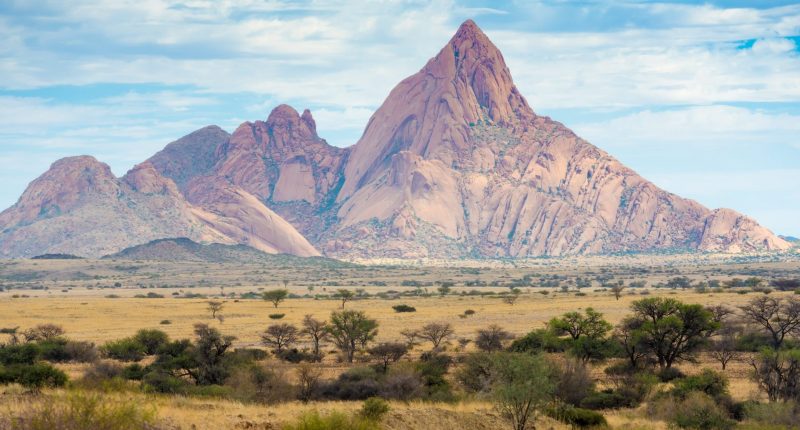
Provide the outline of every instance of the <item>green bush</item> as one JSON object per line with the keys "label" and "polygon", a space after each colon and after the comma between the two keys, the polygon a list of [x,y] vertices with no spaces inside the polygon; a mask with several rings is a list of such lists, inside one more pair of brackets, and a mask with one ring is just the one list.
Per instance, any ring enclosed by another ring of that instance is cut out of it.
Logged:
{"label": "green bush", "polygon": [[525,352],[529,353],[550,352],[564,352],[567,346],[565,342],[556,335],[550,331],[545,329],[539,329],[528,333],[524,336],[513,341],[509,348],[510,352]]}
{"label": "green bush", "polygon": [[155,355],[161,347],[169,342],[168,334],[160,330],[150,329],[141,329],[134,335],[133,340],[144,346],[144,351],[146,355]]}
{"label": "green bush", "polygon": [[603,415],[595,411],[563,405],[563,406],[549,409],[544,412],[552,418],[569,425],[573,428],[580,429],[607,427],[607,421]]}
{"label": "green bush", "polygon": [[390,409],[388,403],[383,399],[379,397],[370,397],[364,401],[364,403],[360,412],[361,416],[366,419],[376,421],[380,421],[381,419]]}
{"label": "green bush", "polygon": [[392,308],[395,312],[400,313],[412,312],[416,312],[416,308],[412,306],[404,304],[398,304],[400,305],[396,305],[392,306]]}
{"label": "green bush", "polygon": [[668,367],[661,370],[657,373],[657,375],[661,382],[670,382],[677,379],[682,378],[686,375],[677,368],[672,367]]}
{"label": "green bush", "polygon": [[34,364],[17,364],[5,367],[0,370],[0,383],[16,383],[35,391],[38,391],[44,388],[60,387],[65,385],[68,380],[67,375],[62,371],[46,363],[36,363]]}
{"label": "green bush", "polygon": [[147,369],[139,364],[138,363],[134,363],[123,368],[121,376],[126,379],[130,380],[141,381],[147,373]]}
{"label": "green bush", "polygon": [[167,373],[156,371],[146,373],[143,378],[144,387],[146,391],[152,391],[169,394],[185,394],[189,387],[189,383],[182,379],[173,376]]}
{"label": "green bush", "polygon": [[734,427],[735,423],[730,417],[729,413],[712,398],[706,394],[696,391],[692,391],[683,399],[670,395],[664,396],[654,400],[648,404],[648,411],[651,416],[670,422],[679,428],[707,430],[726,430]]}
{"label": "green bush", "polygon": [[609,390],[591,393],[580,402],[580,407],[585,409],[596,410],[622,408],[632,406],[629,398],[617,391]]}
{"label": "green bush", "polygon": [[781,428],[800,428],[800,405],[796,402],[775,402],[763,403],[751,402],[743,406],[743,418],[750,422],[763,426],[767,425],[774,426]]}
{"label": "green bush", "polygon": [[696,429],[721,430],[729,429],[735,427],[735,422],[729,418],[728,413],[716,403],[716,401],[704,394],[697,392],[693,392],[687,396],[685,400],[681,403],[672,421],[680,428]]}
{"label": "green bush", "polygon": [[356,416],[349,416],[340,412],[332,412],[326,415],[320,415],[319,412],[313,411],[304,414],[293,423],[290,423],[283,426],[282,430],[378,430],[380,427],[376,422]]}
{"label": "green bush", "polygon": [[93,343],[78,341],[72,341],[62,338],[55,338],[38,342],[42,360],[59,363],[68,362],[77,362],[90,363],[96,361],[98,357],[97,351]]}
{"label": "green bush", "polygon": [[31,343],[16,345],[6,345],[0,347],[0,364],[4,365],[25,364],[32,364],[40,357],[40,349],[38,345]]}
{"label": "green bush", "polygon": [[7,414],[0,418],[0,428],[10,428],[16,430],[82,430],[86,429],[109,430],[127,430],[156,429],[156,410],[151,407],[144,407],[135,402],[111,402],[96,394],[71,393],[64,399],[48,399],[44,401],[29,404],[21,411]]}
{"label": "green bush", "polygon": [[490,353],[481,352],[477,352],[468,355],[464,358],[462,363],[457,370],[455,376],[456,380],[469,392],[482,393],[490,392],[492,381],[492,357]]}
{"label": "green bush", "polygon": [[282,313],[273,313],[275,314],[270,314],[267,316],[271,319],[276,320],[281,319],[286,315]]}
{"label": "green bush", "polygon": [[683,378],[673,381],[675,386],[673,393],[679,397],[684,398],[691,392],[695,391],[704,393],[718,400],[723,397],[728,395],[728,382],[726,377],[722,374],[709,369],[703,369],[701,373]]}
{"label": "green bush", "polygon": [[136,362],[141,360],[146,354],[147,350],[145,346],[133,338],[126,338],[108,342],[101,347],[101,352],[105,357],[123,361],[132,361]]}

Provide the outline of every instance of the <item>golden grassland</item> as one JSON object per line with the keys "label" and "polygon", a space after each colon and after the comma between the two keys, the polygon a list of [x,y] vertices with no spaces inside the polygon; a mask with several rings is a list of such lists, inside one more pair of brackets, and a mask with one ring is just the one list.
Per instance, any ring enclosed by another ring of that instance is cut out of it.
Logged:
{"label": "golden grassland", "polygon": [[[601,291],[597,282],[577,296],[574,290],[562,292],[557,288],[526,287],[514,305],[505,304],[499,297],[462,295],[461,291],[508,291],[508,283],[527,275],[535,281],[555,275],[566,278],[608,276],[627,281],[646,280],[648,296],[671,296],[688,303],[741,305],[758,293],[678,291],[651,287],[674,276],[687,276],[696,281],[754,276],[798,276],[800,263],[796,257],[776,259],[768,255],[745,258],[730,256],[688,256],[599,258],[452,264],[426,262],[385,265],[326,267],[274,267],[250,264],[176,263],[99,260],[25,260],[0,262],[0,285],[7,287],[0,295],[0,327],[29,327],[42,323],[62,324],[70,338],[101,343],[131,335],[141,328],[158,328],[175,338],[191,338],[194,323],[207,323],[237,338],[235,347],[260,347],[260,332],[277,321],[269,318],[269,314],[286,314],[280,321],[298,325],[307,313],[323,320],[342,306],[337,300],[306,297],[286,299],[277,309],[264,300],[238,298],[240,294],[287,286],[293,295],[326,295],[340,288],[362,288],[373,297],[347,302],[346,309],[361,310],[379,322],[378,342],[400,340],[401,330],[418,328],[431,321],[452,323],[456,337],[474,338],[476,330],[494,323],[519,336],[544,325],[550,319],[565,312],[593,307],[614,324],[630,312],[631,302],[644,297],[642,290],[627,289],[619,300],[606,291]],[[225,400],[156,395],[124,391],[105,394],[111,398],[156,406],[159,418],[183,429],[251,428],[271,430],[311,409],[355,411],[361,402],[286,403],[273,406],[246,404]],[[499,428],[503,422],[491,405],[479,399],[454,404],[393,402],[383,425],[388,429],[417,429]],[[747,363],[737,362],[724,371],[731,383],[731,393],[736,400],[761,397],[751,380]],[[667,428],[665,423],[650,421],[641,409],[604,412],[612,428]],[[22,407],[30,400],[10,386],[0,390],[0,412]],[[407,281],[415,281],[434,295],[381,299],[374,296],[378,292],[415,290]],[[347,368],[330,353],[323,363],[325,378],[333,378]],[[210,299],[224,300],[223,321],[212,319],[206,303]],[[703,367],[720,368],[710,358],[701,356],[699,364],[683,363],[682,370],[692,374]],[[442,297],[435,295],[436,281],[454,281],[453,294]],[[62,365],[72,379],[81,376],[85,365]],[[416,307],[416,313],[395,313],[391,306],[403,303]],[[566,428],[551,420],[541,418],[538,428]],[[65,390],[46,391],[45,398],[65,396]],[[466,287],[464,282],[478,280],[488,284],[482,287]],[[205,294],[208,298],[173,298],[188,293]],[[161,294],[166,298],[133,298],[149,292]],[[454,340],[448,347],[450,354],[461,354]],[[292,365],[270,362],[291,374]],[[603,386],[602,367],[592,369]],[[464,317],[467,308],[475,311],[474,315]],[[420,345],[415,355],[429,347]]]}
{"label": "golden grassland", "polygon": [[[136,403],[146,410],[155,410],[159,421],[174,429],[279,429],[285,423],[292,421],[306,412],[315,411],[325,414],[334,411],[357,413],[363,403],[354,401],[290,402],[273,405],[250,404],[227,400],[148,394],[135,391],[101,393],[105,402]],[[409,402],[389,401],[390,410],[382,420],[382,428],[389,430],[429,429],[445,430],[468,429],[495,429],[508,428],[508,424],[488,402],[476,400],[466,402],[450,403],[413,401]],[[29,406],[31,402],[62,402],[70,390],[49,390],[36,399],[20,393],[18,388],[11,386],[0,392],[0,413],[6,412],[12,414]],[[611,429],[667,429],[666,423],[648,419],[643,410],[617,410],[604,413]],[[536,421],[537,428],[559,430],[566,430],[571,427],[540,415]]]}

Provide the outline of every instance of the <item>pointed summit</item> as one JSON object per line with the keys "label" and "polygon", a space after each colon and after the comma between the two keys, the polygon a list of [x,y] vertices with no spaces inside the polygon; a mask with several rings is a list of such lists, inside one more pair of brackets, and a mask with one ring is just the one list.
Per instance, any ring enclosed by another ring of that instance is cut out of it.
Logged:
{"label": "pointed summit", "polygon": [[372,117],[362,137],[355,146],[345,174],[346,180],[339,198],[340,202],[353,194],[357,189],[376,179],[378,172],[389,166],[393,155],[404,150],[428,159],[437,159],[456,168],[463,167],[463,161],[471,156],[470,125],[483,121],[505,124],[535,118],[534,113],[516,88],[501,53],[473,21],[467,19],[445,46],[418,73],[407,78],[394,88],[383,104]]}

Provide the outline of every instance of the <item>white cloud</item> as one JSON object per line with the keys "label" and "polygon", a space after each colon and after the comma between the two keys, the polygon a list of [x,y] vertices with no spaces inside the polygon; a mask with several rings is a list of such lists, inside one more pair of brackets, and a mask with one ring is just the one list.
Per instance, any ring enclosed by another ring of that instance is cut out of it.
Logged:
{"label": "white cloud", "polygon": [[757,144],[776,144],[785,145],[796,143],[786,137],[800,135],[800,115],[771,113],[745,108],[721,105],[700,106],[662,111],[646,110],[595,123],[572,124],[572,128],[580,135],[590,141],[614,147],[631,146],[644,147],[683,146],[694,146],[700,144],[717,144],[726,145],[737,142]]}

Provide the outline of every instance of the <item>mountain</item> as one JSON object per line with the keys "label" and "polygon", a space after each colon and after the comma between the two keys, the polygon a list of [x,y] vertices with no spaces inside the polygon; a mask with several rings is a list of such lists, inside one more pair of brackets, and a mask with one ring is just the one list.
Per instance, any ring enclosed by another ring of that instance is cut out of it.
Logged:
{"label": "mountain", "polygon": [[418,72],[396,86],[369,122],[363,136],[353,148],[345,170],[345,182],[339,195],[338,228],[328,243],[317,245],[332,255],[451,256],[509,256],[514,257],[670,249],[733,251],[787,248],[787,243],[746,217],[726,209],[711,211],[695,202],[661,190],[600,149],[586,142],[560,123],[536,114],[515,86],[501,53],[473,21],[465,22],[445,47]]}
{"label": "mountain", "polygon": [[265,252],[342,257],[515,257],[671,250],[736,252],[787,249],[792,245],[745,216],[728,209],[713,210],[660,189],[600,149],[583,140],[559,122],[536,114],[516,87],[501,53],[473,21],[467,20],[445,46],[418,72],[398,84],[371,118],[359,142],[348,148],[333,147],[319,136],[311,113],[280,104],[264,121],[245,122],[230,135],[216,126],[205,127],[171,144],[118,180],[106,166],[89,157],[61,160],[27,189],[18,203],[0,214],[0,256],[25,256],[57,251],[94,256],[165,237],[185,237],[198,242],[242,243]]}
{"label": "mountain", "polygon": [[110,255],[104,256],[103,259],[128,260],[183,261],[195,261],[215,263],[264,263],[274,265],[343,267],[347,264],[323,257],[303,258],[285,254],[269,254],[248,246],[239,244],[230,245],[217,243],[201,244],[186,238],[164,238],[131,247]]}
{"label": "mountain", "polygon": [[204,242],[247,243],[267,252],[283,252],[306,256],[320,255],[315,248],[285,221],[254,199],[235,202],[240,211],[253,210],[258,212],[260,221],[270,223],[272,230],[249,229],[246,235],[239,231],[238,219],[229,219],[223,214],[192,205],[185,200],[174,182],[160,174],[149,161],[138,165],[121,178],[116,178],[108,166],[88,156],[66,158],[55,162],[48,171],[31,183],[15,205],[0,214],[0,257],[30,257],[47,253],[66,253],[89,257],[97,257],[118,251],[129,246],[165,237],[181,236]]}

